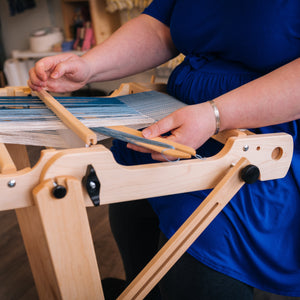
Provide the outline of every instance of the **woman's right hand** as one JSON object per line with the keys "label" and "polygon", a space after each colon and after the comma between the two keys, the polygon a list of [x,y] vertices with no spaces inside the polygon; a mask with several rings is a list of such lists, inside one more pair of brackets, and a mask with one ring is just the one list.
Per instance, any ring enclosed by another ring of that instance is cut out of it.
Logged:
{"label": "woman's right hand", "polygon": [[43,58],[37,62],[33,68],[29,72],[29,79],[28,84],[31,89],[38,91],[42,89],[45,89],[51,92],[62,92],[73,91],[78,89],[84,86],[88,81],[91,76],[91,72],[90,67],[87,61],[83,58],[71,53],[66,53],[48,57]]}

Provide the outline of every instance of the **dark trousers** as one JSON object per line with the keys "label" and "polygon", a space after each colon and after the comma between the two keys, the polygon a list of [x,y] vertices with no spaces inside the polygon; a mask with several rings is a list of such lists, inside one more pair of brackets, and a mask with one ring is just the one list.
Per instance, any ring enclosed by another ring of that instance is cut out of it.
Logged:
{"label": "dark trousers", "polygon": [[[113,233],[121,253],[124,265],[128,285],[135,277],[152,258],[168,239],[160,232],[158,219],[147,200],[134,201],[110,205],[109,210],[109,215],[111,227]],[[253,288],[237,280],[211,269],[204,265],[186,252],[145,299],[183,300],[195,299],[210,300],[253,300]]]}

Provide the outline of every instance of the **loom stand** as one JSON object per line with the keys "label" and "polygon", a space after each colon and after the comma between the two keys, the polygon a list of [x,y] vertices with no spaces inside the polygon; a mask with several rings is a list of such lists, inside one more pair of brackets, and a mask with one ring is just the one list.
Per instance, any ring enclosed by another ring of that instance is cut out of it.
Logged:
{"label": "loom stand", "polygon": [[[104,299],[95,253],[85,206],[91,206],[92,202],[81,182],[89,164],[93,166],[101,184],[100,195],[100,204],[106,204],[190,191],[213,188],[209,195],[121,295],[117,299],[143,299],[156,284],[189,247],[244,184],[246,179],[241,177],[241,173],[248,165],[253,165],[259,169],[259,179],[263,181],[285,177],[292,159],[293,145],[292,138],[286,134],[252,135],[247,132],[234,131],[221,134],[217,139],[226,143],[220,153],[204,160],[193,160],[126,167],[118,165],[114,160],[109,150],[99,144],[88,148],[61,150],[45,150],[38,162],[31,170],[25,146],[12,145],[0,147],[0,178],[1,198],[0,206],[2,210],[15,209],[40,299],[62,299],[67,300],[80,299]],[[66,195],[61,198],[53,196],[53,189],[57,185],[65,186]]]}
{"label": "loom stand", "polygon": [[[84,200],[81,192],[81,182],[70,176],[55,178],[55,183],[50,179],[42,182],[33,189],[33,197],[34,205],[29,207],[21,208],[15,210],[38,293],[40,299],[104,299],[97,263]],[[1,153],[1,157],[5,157],[5,165],[10,167],[10,172],[25,168],[30,166],[26,148],[24,145],[5,145],[9,153],[14,158],[15,170],[11,169],[12,163],[4,149]],[[67,195],[61,199],[54,198],[52,191],[56,184],[67,187]]]}

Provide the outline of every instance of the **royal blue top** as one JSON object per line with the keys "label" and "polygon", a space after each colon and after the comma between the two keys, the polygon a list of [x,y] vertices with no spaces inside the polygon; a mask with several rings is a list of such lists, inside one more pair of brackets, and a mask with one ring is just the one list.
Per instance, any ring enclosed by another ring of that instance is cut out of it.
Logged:
{"label": "royal blue top", "polygon": [[[269,72],[295,59],[300,56],[300,0],[285,1],[279,0],[222,0],[154,0],[144,13],[148,14],[170,27],[173,42],[179,51],[186,55],[184,62],[174,70],[169,79],[168,90],[170,94],[189,104],[207,101]],[[260,289],[279,294],[294,296],[300,296],[300,120],[288,123],[256,129],[257,133],[287,132],[294,138],[294,154],[290,170],[285,178],[271,181],[258,182],[244,186],[189,249],[188,252],[207,266]],[[160,227],[166,236],[170,237],[209,193],[207,190],[156,198],[149,200],[160,220]],[[116,142],[112,149],[118,162],[125,164],[131,164],[152,162],[148,155],[131,151],[124,147],[120,152],[120,143]],[[220,151],[220,145],[210,140],[197,151],[204,156],[210,156]],[[284,98],[282,105],[284,110]]]}

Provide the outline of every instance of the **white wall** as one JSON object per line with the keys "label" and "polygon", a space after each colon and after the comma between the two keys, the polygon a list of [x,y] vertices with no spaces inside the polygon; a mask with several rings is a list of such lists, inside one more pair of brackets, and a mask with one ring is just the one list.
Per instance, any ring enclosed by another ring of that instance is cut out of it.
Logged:
{"label": "white wall", "polygon": [[40,28],[51,26],[63,27],[63,23],[61,11],[60,0],[35,0],[36,4],[35,8],[26,10],[22,13],[18,14],[14,16],[10,16],[9,6],[7,0],[0,0],[0,16],[2,27],[2,35],[5,51],[7,58],[11,57],[12,50],[27,50],[29,47],[29,37],[32,32]]}

